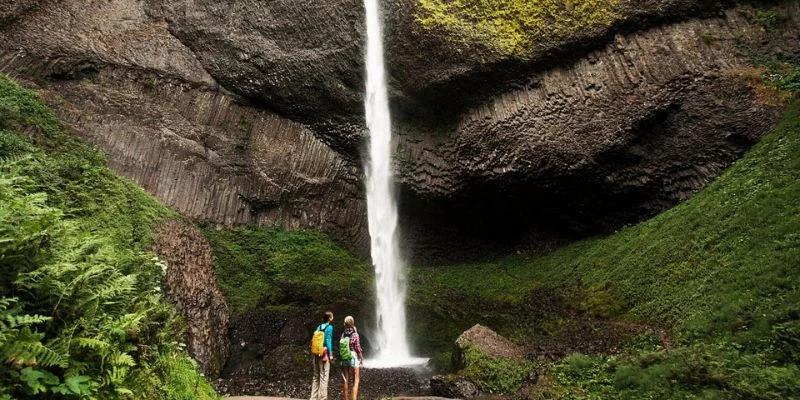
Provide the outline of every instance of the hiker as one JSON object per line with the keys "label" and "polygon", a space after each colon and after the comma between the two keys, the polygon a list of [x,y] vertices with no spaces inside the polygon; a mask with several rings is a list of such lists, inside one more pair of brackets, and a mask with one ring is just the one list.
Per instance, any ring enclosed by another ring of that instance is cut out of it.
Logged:
{"label": "hiker", "polygon": [[352,316],[347,316],[344,320],[345,329],[341,336],[339,347],[339,357],[342,363],[342,375],[344,379],[343,394],[344,392],[344,400],[348,400],[348,384],[351,376],[353,380],[352,395],[351,400],[358,400],[358,393],[360,378],[360,369],[363,365],[364,360],[358,333]]}
{"label": "hiker", "polygon": [[330,367],[330,362],[328,362],[332,357],[332,346],[333,328],[331,324],[334,317],[332,312],[326,311],[322,317],[322,323],[316,327],[315,331],[312,338],[311,349],[313,356],[313,370],[314,372],[310,400],[326,400],[328,393],[328,386]]}

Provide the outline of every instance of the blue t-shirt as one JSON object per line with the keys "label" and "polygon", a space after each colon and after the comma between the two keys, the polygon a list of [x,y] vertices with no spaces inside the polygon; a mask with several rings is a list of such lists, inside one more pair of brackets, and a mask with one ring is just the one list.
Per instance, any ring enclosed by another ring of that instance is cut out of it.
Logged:
{"label": "blue t-shirt", "polygon": [[328,350],[328,356],[332,358],[333,346],[332,348],[333,326],[329,323],[323,323],[318,326],[316,330],[322,330],[324,325],[328,325],[324,329],[324,345]]}

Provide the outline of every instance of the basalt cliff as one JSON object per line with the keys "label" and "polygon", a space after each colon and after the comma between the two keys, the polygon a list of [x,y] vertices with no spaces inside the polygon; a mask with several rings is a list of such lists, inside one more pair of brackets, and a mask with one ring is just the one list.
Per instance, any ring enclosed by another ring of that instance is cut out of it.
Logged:
{"label": "basalt cliff", "polygon": [[[384,0],[383,5],[392,108],[397,136],[395,162],[406,251],[415,262],[476,257],[523,248],[545,249],[586,234],[609,231],[650,216],[690,196],[723,171],[777,121],[781,103],[754,82],[754,58],[800,53],[800,5],[796,1],[744,2],[702,0],[511,1],[497,3],[518,13],[502,13],[483,2]],[[23,0],[0,3],[0,70],[37,89],[75,132],[105,150],[111,167],[187,217],[221,225],[256,224],[320,230],[363,255],[368,245],[362,163],[365,134],[362,103],[364,26],[362,3],[352,0],[301,1],[131,0],[87,1]]]}

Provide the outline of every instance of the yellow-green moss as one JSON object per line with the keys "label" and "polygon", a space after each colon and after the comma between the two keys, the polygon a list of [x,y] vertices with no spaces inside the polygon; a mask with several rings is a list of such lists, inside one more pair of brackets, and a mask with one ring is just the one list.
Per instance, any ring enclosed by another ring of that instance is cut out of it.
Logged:
{"label": "yellow-green moss", "polygon": [[621,17],[619,0],[420,0],[416,12],[416,19],[426,29],[444,29],[451,38],[466,45],[481,44],[506,55],[523,56],[530,53],[533,43],[565,38],[580,32],[598,30],[609,26]]}

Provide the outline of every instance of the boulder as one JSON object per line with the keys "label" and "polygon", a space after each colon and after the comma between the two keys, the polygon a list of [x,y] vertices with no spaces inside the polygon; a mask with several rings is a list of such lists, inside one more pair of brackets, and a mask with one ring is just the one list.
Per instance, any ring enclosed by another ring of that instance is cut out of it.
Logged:
{"label": "boulder", "polygon": [[461,369],[465,366],[464,363],[463,351],[470,347],[479,349],[488,357],[515,359],[522,359],[525,353],[524,349],[487,327],[477,324],[460,335],[455,342],[455,348],[453,354],[453,364],[456,369]]}
{"label": "boulder", "polygon": [[463,399],[470,398],[477,396],[479,392],[477,388],[473,383],[458,375],[435,375],[430,380],[431,389],[434,395],[449,398]]}

